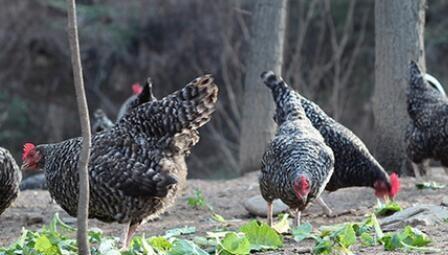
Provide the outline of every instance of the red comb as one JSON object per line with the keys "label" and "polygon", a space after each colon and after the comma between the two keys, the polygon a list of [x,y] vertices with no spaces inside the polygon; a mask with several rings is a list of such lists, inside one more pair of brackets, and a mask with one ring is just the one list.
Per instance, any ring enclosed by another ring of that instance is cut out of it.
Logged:
{"label": "red comb", "polygon": [[25,145],[24,143],[23,151],[22,160],[23,160],[28,156],[29,152],[35,148],[35,145],[31,143],[26,143]]}
{"label": "red comb", "polygon": [[400,189],[400,181],[398,176],[394,171],[390,176],[390,180],[391,186],[390,195],[393,197],[395,197],[398,193]]}
{"label": "red comb", "polygon": [[132,90],[134,95],[138,95],[139,94],[143,91],[143,87],[138,83],[134,83],[132,86]]}

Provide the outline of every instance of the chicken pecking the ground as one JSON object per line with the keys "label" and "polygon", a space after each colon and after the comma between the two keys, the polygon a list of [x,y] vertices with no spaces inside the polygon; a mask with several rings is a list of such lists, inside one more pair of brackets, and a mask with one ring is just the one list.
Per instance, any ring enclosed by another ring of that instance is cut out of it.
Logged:
{"label": "chicken pecking the ground", "polygon": [[[396,196],[400,188],[400,182],[397,174],[393,173],[389,176],[383,168],[371,154],[363,142],[352,132],[347,128],[330,117],[317,105],[317,104],[299,94],[302,105],[308,118],[323,137],[326,143],[333,151],[335,159],[334,172],[325,189],[330,192],[343,188],[359,186],[360,187],[372,187],[375,191],[375,195],[379,198],[393,199]],[[332,211],[320,197],[317,201],[323,208],[327,215],[332,215]]]}
{"label": "chicken pecking the ground", "polygon": [[[209,74],[194,80],[181,89],[160,100],[148,102],[140,105],[125,115],[111,128],[93,136],[89,166],[90,190],[89,217],[98,219],[105,222],[116,222],[126,224],[123,240],[123,247],[127,246],[133,234],[138,226],[148,220],[156,217],[174,202],[176,195],[186,181],[187,170],[185,160],[190,150],[199,140],[197,129],[209,121],[216,107],[218,88]],[[31,171],[39,168],[44,169],[50,194],[59,205],[72,216],[76,216],[78,197],[78,161],[81,148],[82,138],[75,138],[55,144],[37,145],[25,144],[22,168]]]}
{"label": "chicken pecking the ground", "polygon": [[278,126],[275,136],[268,146],[262,160],[261,176],[259,180],[261,193],[268,204],[268,224],[272,226],[272,200],[279,198],[295,212],[294,226],[300,225],[300,215],[310,202],[319,197],[333,173],[334,157],[331,148],[326,145],[322,136],[313,126],[306,116],[301,104],[299,95],[271,71],[261,74],[266,86],[271,89],[276,107],[274,118]]}
{"label": "chicken pecking the ground", "polygon": [[432,159],[439,160],[447,173],[448,161],[448,105],[448,98],[438,91],[433,89],[416,63],[412,61],[410,65],[410,83],[407,92],[407,110],[411,120],[408,125],[405,137],[406,145],[406,152],[408,157],[413,163],[414,172],[416,176],[426,174],[425,161]]}
{"label": "chicken pecking the ground", "polygon": [[21,172],[16,162],[8,150],[0,147],[0,215],[6,210],[17,197],[19,193],[19,187],[22,177]]}

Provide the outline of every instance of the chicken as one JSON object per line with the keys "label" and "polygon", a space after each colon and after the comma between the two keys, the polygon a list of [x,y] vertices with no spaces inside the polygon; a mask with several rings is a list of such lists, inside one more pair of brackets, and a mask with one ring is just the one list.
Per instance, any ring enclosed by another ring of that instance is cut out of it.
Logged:
{"label": "chicken", "polygon": [[157,100],[153,93],[151,79],[147,78],[146,82],[144,87],[140,86],[141,85],[137,83],[132,85],[133,95],[126,100],[122,105],[119,110],[117,117],[117,121],[121,119],[125,114],[129,112],[134,108],[143,103]]}
{"label": "chicken", "polygon": [[[127,104],[127,111],[129,112],[136,107],[141,104],[151,101],[156,100],[152,92],[152,86],[149,77],[144,87],[138,87],[133,89],[140,94],[137,95],[131,98],[134,100],[128,100],[126,106]],[[20,185],[20,190],[37,189],[48,189],[46,182],[45,176],[43,171],[33,171],[30,176],[26,176],[23,180]],[[106,114],[102,109],[97,109],[94,113],[92,128],[92,132],[95,133],[110,129],[114,124],[110,118]]]}
{"label": "chicken", "polygon": [[5,211],[18,196],[19,192],[19,186],[22,177],[21,172],[16,162],[8,150],[0,147],[0,215]]}
{"label": "chicken", "polygon": [[94,117],[92,127],[92,132],[94,133],[98,133],[111,128],[114,124],[109,118],[106,114],[102,109],[97,109],[94,113]]}
{"label": "chicken", "polygon": [[448,130],[446,129],[448,122],[448,98],[438,91],[433,89],[424,76],[416,63],[412,61],[410,65],[410,84],[407,90],[407,110],[411,120],[408,125],[405,137],[407,157],[412,161],[415,175],[419,176],[427,173],[424,165],[425,161],[432,159],[439,160],[447,173],[448,161]]}
{"label": "chicken", "polygon": [[[389,176],[383,168],[370,153],[368,149],[360,139],[352,132],[347,128],[330,117],[316,104],[301,95],[297,94],[300,99],[306,115],[313,125],[320,133],[323,137],[327,145],[332,149],[335,159],[334,172],[325,189],[330,192],[343,188],[358,186],[370,187],[375,190],[375,195],[380,198],[394,198],[397,194],[400,188],[400,182],[398,176],[394,173]],[[316,200],[323,208],[327,215],[331,215],[332,211],[325,203],[321,197]]]}
{"label": "chicken", "polygon": [[[174,202],[175,197],[186,181],[187,170],[184,157],[199,140],[197,129],[209,121],[216,105],[218,89],[210,75],[205,75],[194,80],[181,89],[162,99],[141,104],[125,115],[111,129],[95,134],[92,139],[91,155],[89,164],[90,192],[89,217],[98,219],[105,222],[119,222],[127,225],[123,238],[123,247],[127,246],[133,234],[138,226],[148,220],[156,217]],[[71,216],[76,216],[78,199],[78,161],[81,148],[82,138],[74,138],[59,143],[34,146],[30,144],[25,145],[22,168],[31,171],[39,168],[44,169],[50,194],[59,205]]]}
{"label": "chicken", "polygon": [[268,224],[272,226],[272,200],[279,198],[295,212],[294,226],[300,225],[300,215],[310,202],[319,197],[333,173],[334,159],[332,150],[326,145],[322,136],[313,126],[306,116],[301,104],[299,94],[289,87],[282,79],[277,77],[272,71],[262,73],[265,85],[271,89],[276,107],[274,119],[278,126],[275,136],[268,146],[263,157],[261,175],[259,180],[262,197],[268,202]]}

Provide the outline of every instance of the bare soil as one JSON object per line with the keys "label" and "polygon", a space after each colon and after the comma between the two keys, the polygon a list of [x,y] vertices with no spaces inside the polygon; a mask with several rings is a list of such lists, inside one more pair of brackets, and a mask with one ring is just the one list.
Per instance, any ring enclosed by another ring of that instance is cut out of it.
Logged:
{"label": "bare soil", "polygon": [[[204,194],[209,205],[213,207],[214,211],[227,219],[231,219],[232,224],[231,228],[235,228],[255,218],[246,211],[242,204],[244,200],[259,193],[257,178],[257,173],[250,173],[240,178],[222,181],[189,180],[187,189],[178,199],[175,205],[159,218],[140,227],[137,234],[143,233],[147,236],[162,234],[169,229],[186,226],[195,226],[199,234],[214,230],[219,224],[212,221],[210,211],[203,209],[195,209],[187,205],[187,200],[193,193],[194,189],[200,189]],[[63,220],[71,224],[75,224],[75,219],[71,218],[56,204],[52,203],[48,191],[23,191],[16,202],[0,216],[0,246],[6,246],[18,238],[22,228],[35,229],[41,228],[43,224],[48,224],[54,213],[59,212]],[[302,221],[309,221],[314,227],[352,221],[360,221],[370,212],[376,203],[372,190],[368,188],[349,188],[330,193],[324,193],[323,197],[337,215],[341,215],[333,218],[326,217],[318,205],[312,205],[303,213]],[[404,208],[417,204],[441,204],[442,200],[448,198],[447,188],[439,190],[416,190],[415,185],[416,180],[412,178],[402,178],[402,190],[397,199]],[[432,246],[445,250],[439,254],[448,254],[448,223],[437,226],[418,226],[421,230],[428,234],[433,240]],[[286,236],[284,249],[277,251],[266,252],[257,254],[297,254],[307,247],[312,248],[313,243],[309,241],[298,243]],[[100,228],[111,235],[120,236],[123,226],[116,224],[106,224],[92,219],[90,226]],[[355,248],[355,253],[360,254],[410,254],[397,252],[385,252],[382,247],[362,248]],[[448,178],[441,169],[435,169],[430,179],[448,185]]]}

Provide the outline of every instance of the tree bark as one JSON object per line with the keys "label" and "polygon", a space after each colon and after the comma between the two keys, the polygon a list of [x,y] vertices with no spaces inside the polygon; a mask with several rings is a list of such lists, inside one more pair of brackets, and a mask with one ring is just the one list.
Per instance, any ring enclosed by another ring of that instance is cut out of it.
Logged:
{"label": "tree bark", "polygon": [[74,82],[79,113],[83,140],[78,169],[79,167],[79,194],[77,218],[78,227],[77,234],[77,239],[79,254],[86,255],[90,254],[87,232],[88,226],[89,187],[88,165],[90,154],[91,140],[91,136],[89,116],[88,107],[85,93],[79,45],[75,0],[67,0],[68,4],[68,31],[72,66],[73,70]]}
{"label": "tree bark", "polygon": [[250,41],[250,50],[246,64],[247,70],[245,79],[244,100],[243,104],[240,145],[240,173],[257,170],[261,168],[261,159],[265,149],[266,145],[273,135],[275,130],[275,125],[272,119],[274,110],[274,106],[271,93],[263,84],[260,77],[261,72],[271,70],[277,74],[281,74],[283,59],[284,38],[286,26],[287,6],[287,0],[255,0],[252,24],[252,37]]}
{"label": "tree bark", "polygon": [[419,61],[420,66],[424,66],[424,38],[425,0],[411,0],[407,1],[397,0],[375,0],[375,85],[373,105],[375,120],[375,130],[376,134],[375,155],[381,164],[389,171],[397,171],[403,174],[411,174],[410,170],[406,163],[404,136],[409,119],[406,107],[406,89],[409,84],[409,64],[411,60]]}

